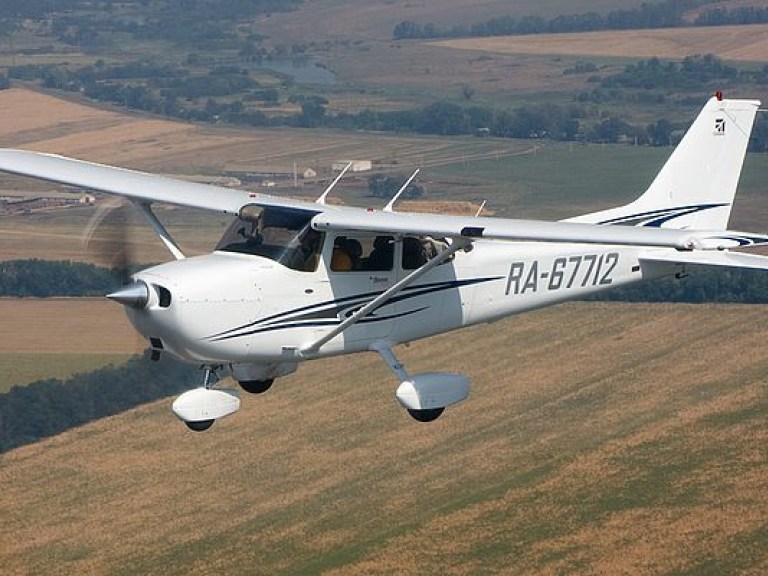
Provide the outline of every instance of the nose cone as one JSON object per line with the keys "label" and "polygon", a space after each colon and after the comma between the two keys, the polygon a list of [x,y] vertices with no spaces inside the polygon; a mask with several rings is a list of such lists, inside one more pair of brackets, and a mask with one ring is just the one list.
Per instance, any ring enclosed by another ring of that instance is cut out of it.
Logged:
{"label": "nose cone", "polygon": [[123,286],[118,290],[105,296],[111,300],[132,308],[141,309],[145,308],[149,300],[149,289],[145,283],[139,281]]}

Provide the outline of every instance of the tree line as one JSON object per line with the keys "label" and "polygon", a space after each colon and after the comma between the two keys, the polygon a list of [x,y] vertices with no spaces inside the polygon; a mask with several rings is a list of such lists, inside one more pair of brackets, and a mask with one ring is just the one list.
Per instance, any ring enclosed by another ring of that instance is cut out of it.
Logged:
{"label": "tree line", "polygon": [[671,28],[690,26],[709,26],[764,23],[768,22],[768,8],[716,8],[703,11],[691,22],[684,18],[685,11],[701,4],[699,0],[666,0],[658,3],[644,3],[638,8],[611,11],[605,14],[590,12],[558,16],[548,19],[538,16],[527,16],[519,18],[508,16],[496,17],[473,23],[442,27],[432,23],[419,23],[407,20],[395,25],[392,35],[395,40],[520,35],[587,32],[592,31]]}
{"label": "tree line", "polygon": [[[595,88],[576,93],[572,105],[536,104],[505,110],[472,104],[472,90],[465,90],[462,102],[438,101],[416,109],[381,111],[367,109],[354,113],[342,111],[332,114],[327,111],[328,99],[318,95],[292,94],[287,100],[300,106],[298,114],[267,116],[260,108],[280,102],[280,91],[273,86],[263,86],[251,78],[246,70],[236,65],[218,66],[203,74],[194,75],[176,66],[140,61],[111,66],[101,62],[74,70],[59,65],[28,65],[12,67],[9,71],[10,78],[40,82],[49,88],[82,93],[93,99],[163,115],[194,121],[220,122],[252,126],[328,127],[338,129],[383,131],[446,135],[475,134],[511,138],[526,138],[613,143],[624,140],[643,145],[670,145],[686,125],[676,125],[663,118],[646,126],[633,125],[614,113],[596,117],[589,105],[616,102],[667,103],[674,93],[713,93],[715,89],[751,84],[760,86],[768,84],[768,64],[759,69],[737,69],[711,54],[687,57],[680,63],[653,58],[628,65],[618,73],[602,77],[594,64],[583,63],[563,71],[568,74],[591,74],[587,81],[596,84]],[[750,150],[764,150],[768,137],[768,124],[761,116],[754,130]]]}
{"label": "tree line", "polygon": [[0,297],[67,297],[102,296],[115,290],[120,286],[119,275],[116,271],[86,263],[66,261],[50,261],[35,259],[25,259],[0,262]]}
{"label": "tree line", "polygon": [[[234,22],[248,20],[258,15],[295,10],[303,0],[139,0],[133,3],[120,0],[101,0],[94,2],[79,0],[4,0],[0,5],[0,33],[7,33],[20,26],[25,19],[44,23],[49,29],[49,34],[64,43],[87,49],[109,46],[114,42],[114,33],[127,33],[139,40],[161,40],[194,47],[198,50],[236,47],[240,41]],[[105,13],[112,17],[105,18]]]}
{"label": "tree line", "polygon": [[[610,291],[595,297],[601,300],[701,303],[706,302],[721,302],[759,304],[768,303],[768,273],[762,271],[725,268],[697,267],[689,267],[690,275],[680,279],[671,278],[639,284]],[[119,276],[113,270],[88,264],[66,261],[19,260],[0,263],[0,297],[58,297],[101,296],[120,286]],[[377,173],[369,176],[368,189],[371,196],[391,198],[406,179]],[[411,184],[407,192],[407,197],[421,197],[425,192],[423,186]]]}
{"label": "tree line", "polygon": [[94,420],[124,412],[142,404],[154,401],[195,387],[195,368],[164,355],[158,362],[151,362],[148,352],[129,360],[125,365],[118,367],[110,366],[85,374],[78,374],[64,381],[56,379],[41,380],[24,386],[15,386],[8,393],[0,394],[0,453],[52,436]]}

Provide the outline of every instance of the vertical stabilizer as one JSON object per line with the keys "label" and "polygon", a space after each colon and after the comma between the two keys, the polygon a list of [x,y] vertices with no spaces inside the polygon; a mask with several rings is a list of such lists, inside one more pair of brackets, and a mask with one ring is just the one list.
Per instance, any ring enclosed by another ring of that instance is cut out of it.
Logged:
{"label": "vertical stabilizer", "polygon": [[631,204],[570,219],[574,222],[695,229],[726,229],[754,121],[760,102],[755,100],[725,100],[714,97],[709,100],[646,192]]}

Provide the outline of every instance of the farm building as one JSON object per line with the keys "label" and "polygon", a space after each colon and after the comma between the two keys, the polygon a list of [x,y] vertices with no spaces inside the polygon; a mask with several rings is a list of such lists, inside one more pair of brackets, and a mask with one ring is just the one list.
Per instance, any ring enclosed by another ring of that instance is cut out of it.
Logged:
{"label": "farm building", "polygon": [[353,172],[359,172],[370,171],[372,168],[372,160],[337,160],[332,165],[332,170],[336,172],[343,170],[351,161],[352,165],[350,169]]}

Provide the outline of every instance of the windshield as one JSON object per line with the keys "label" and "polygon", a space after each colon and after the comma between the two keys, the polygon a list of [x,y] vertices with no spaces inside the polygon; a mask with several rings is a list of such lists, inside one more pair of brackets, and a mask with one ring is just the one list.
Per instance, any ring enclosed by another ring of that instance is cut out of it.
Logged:
{"label": "windshield", "polygon": [[272,207],[264,208],[253,205],[249,205],[240,210],[240,215],[230,226],[217,245],[216,250],[249,254],[268,258],[294,270],[305,271],[314,271],[317,267],[322,246],[323,234],[311,228],[311,220],[315,213],[306,211]]}

